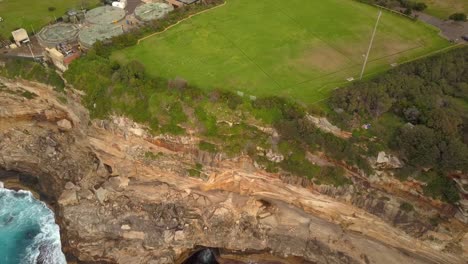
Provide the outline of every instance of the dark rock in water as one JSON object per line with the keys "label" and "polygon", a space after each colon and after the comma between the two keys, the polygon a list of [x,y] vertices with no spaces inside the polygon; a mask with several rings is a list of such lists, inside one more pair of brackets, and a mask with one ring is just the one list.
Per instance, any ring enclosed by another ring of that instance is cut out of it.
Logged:
{"label": "dark rock in water", "polygon": [[35,264],[47,264],[51,263],[51,261],[50,256],[53,255],[54,248],[53,250],[52,246],[42,243],[39,247],[39,255],[37,259],[37,263]]}
{"label": "dark rock in water", "polygon": [[27,238],[29,240],[33,240],[35,237],[40,231],[39,231],[35,229],[29,229],[31,230],[27,230],[25,233],[25,238]]}
{"label": "dark rock in water", "polygon": [[14,218],[13,216],[9,216],[4,222],[5,225],[7,225],[13,222]]}
{"label": "dark rock in water", "polygon": [[25,198],[29,195],[27,193],[23,192],[17,192],[13,193],[13,195],[14,197],[19,199],[24,198]]}

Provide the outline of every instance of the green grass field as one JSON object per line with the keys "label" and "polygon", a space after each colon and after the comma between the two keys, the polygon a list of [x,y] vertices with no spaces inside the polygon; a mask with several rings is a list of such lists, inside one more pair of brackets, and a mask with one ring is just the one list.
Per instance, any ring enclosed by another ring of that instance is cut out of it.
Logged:
{"label": "green grass field", "polygon": [[[0,35],[8,39],[11,35],[11,31],[22,27],[31,32],[33,27],[36,32],[40,30],[41,27],[54,20],[54,16],[58,18],[62,16],[66,11],[72,8],[77,8],[93,6],[98,4],[100,0],[49,0],[45,1],[33,0],[0,0],[0,16],[5,20],[0,23]],[[47,10],[50,7],[54,7],[57,9],[53,11]]]}
{"label": "green grass field", "polygon": [[[349,0],[300,1],[260,0],[252,1],[244,0],[228,0],[226,5],[192,18],[159,35],[147,39],[140,44],[114,53],[112,58],[124,63],[133,60],[140,60],[152,75],[168,78],[181,77],[204,89],[221,88],[244,92],[245,94],[259,96],[271,95],[288,96],[306,103],[314,103],[327,97],[332,89],[346,84],[348,77],[358,77],[378,13],[377,8]],[[420,22],[415,22],[391,13],[384,13],[376,37],[366,73],[372,75],[389,69],[391,63],[404,62],[450,45],[437,35],[439,31]]]}
{"label": "green grass field", "polygon": [[424,11],[427,13],[440,18],[443,19],[448,19],[448,17],[452,14],[457,12],[468,13],[468,0],[424,0],[423,2],[427,4],[428,8]]}

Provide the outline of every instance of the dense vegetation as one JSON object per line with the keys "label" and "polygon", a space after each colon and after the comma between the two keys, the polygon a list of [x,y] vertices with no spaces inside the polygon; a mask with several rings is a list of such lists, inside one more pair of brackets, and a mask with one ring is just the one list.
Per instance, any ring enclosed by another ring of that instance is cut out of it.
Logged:
{"label": "dense vegetation", "polygon": [[[337,138],[332,135],[320,131],[305,121],[306,112],[304,108],[287,100],[275,97],[263,98],[252,100],[228,91],[218,90],[207,92],[192,86],[182,79],[165,80],[151,77],[147,74],[143,65],[136,61],[123,65],[112,63],[107,58],[97,55],[93,49],[85,57],[73,63],[64,76],[75,87],[86,92],[83,102],[90,110],[93,117],[103,118],[113,113],[131,116],[134,120],[147,124],[154,133],[185,134],[187,130],[198,131],[197,135],[203,138],[199,145],[200,149],[209,152],[221,151],[231,155],[248,154],[268,170],[274,172],[280,169],[293,174],[310,178],[321,183],[339,185],[350,183],[344,176],[344,170],[337,168],[322,168],[309,162],[306,157],[308,151],[324,150],[334,158],[347,160],[350,164],[370,169],[365,160],[359,155],[358,150],[351,142]],[[256,125],[272,125],[277,128],[281,135],[279,142],[275,142],[266,134],[258,129]],[[277,164],[268,160],[265,156],[266,149],[274,149],[285,156],[285,160]]]}
{"label": "dense vegetation", "polygon": [[427,5],[423,2],[414,1],[410,0],[359,0],[362,2],[379,5],[382,6],[389,8],[395,8],[399,7],[406,8],[406,14],[410,14],[412,10],[418,11],[422,11],[426,9]]}
{"label": "dense vegetation", "polygon": [[[331,100],[332,107],[341,114],[335,114],[335,119],[350,128],[366,122],[376,123],[376,127],[370,129],[370,134],[374,133],[383,141],[379,142],[395,152],[406,161],[405,175],[426,178],[429,182],[429,189],[445,188],[440,195],[450,201],[456,200],[455,190],[450,182],[445,177],[458,171],[467,172],[468,168],[468,48],[462,48],[433,57],[401,66],[381,76],[369,81],[359,82],[349,87],[336,91]],[[437,174],[438,177],[429,177],[427,171]],[[431,186],[432,183],[440,186]]]}

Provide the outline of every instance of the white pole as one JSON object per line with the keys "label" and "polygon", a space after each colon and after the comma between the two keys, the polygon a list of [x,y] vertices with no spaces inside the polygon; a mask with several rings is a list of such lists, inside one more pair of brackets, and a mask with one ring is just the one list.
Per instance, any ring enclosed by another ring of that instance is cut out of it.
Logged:
{"label": "white pole", "polygon": [[360,79],[362,79],[367,63],[369,56],[373,43],[377,29],[382,13],[382,12],[380,9],[376,24],[375,25],[371,39],[368,49],[366,54],[365,59],[362,70],[360,75]]}
{"label": "white pole", "polygon": [[35,56],[32,50],[30,43],[27,44],[31,53],[33,59],[35,59]]}

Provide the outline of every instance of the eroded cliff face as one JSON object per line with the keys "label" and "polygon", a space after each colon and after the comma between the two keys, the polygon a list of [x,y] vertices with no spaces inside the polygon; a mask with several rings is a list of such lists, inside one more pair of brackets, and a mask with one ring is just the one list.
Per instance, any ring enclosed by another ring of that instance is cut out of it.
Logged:
{"label": "eroded cliff face", "polygon": [[[124,118],[114,118],[108,121],[90,121],[86,111],[79,103],[79,95],[71,92],[66,97],[54,93],[51,88],[34,83],[1,80],[0,92],[0,168],[22,172],[38,178],[37,190],[57,202],[56,215],[61,228],[64,252],[82,262],[97,263],[180,263],[197,247],[226,248],[221,259],[281,260],[285,263],[442,263],[466,263],[468,243],[466,227],[455,220],[452,224],[458,228],[448,232],[433,231],[432,237],[417,237],[394,226],[388,221],[353,205],[352,199],[342,198],[353,191],[333,190],[298,184],[288,184],[277,175],[258,170],[246,156],[228,160],[221,155],[211,155],[197,150],[197,138],[175,138],[149,135],[137,124]],[[200,173],[200,177],[189,177],[188,171],[195,169]],[[321,193],[326,193],[341,197],[339,201]],[[24,97],[25,90],[36,95]]]}

